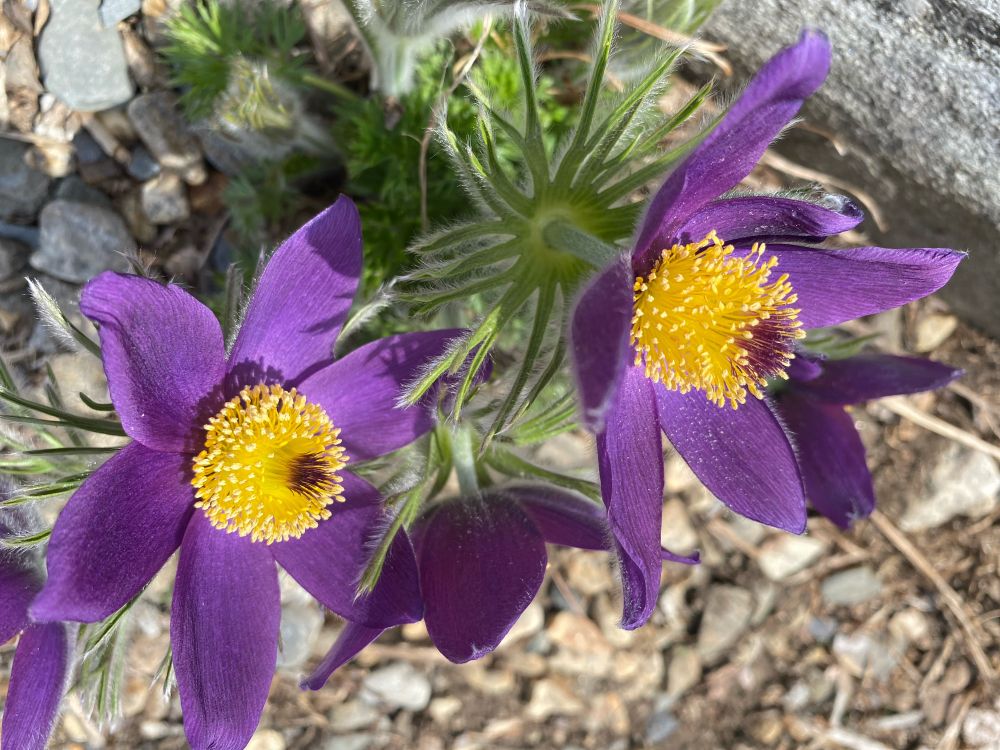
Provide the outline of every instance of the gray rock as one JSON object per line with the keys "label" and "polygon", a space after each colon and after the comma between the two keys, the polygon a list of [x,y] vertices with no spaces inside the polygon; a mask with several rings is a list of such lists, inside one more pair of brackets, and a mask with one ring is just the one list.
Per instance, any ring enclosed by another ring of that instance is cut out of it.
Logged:
{"label": "gray rock", "polygon": [[133,150],[127,168],[129,175],[136,179],[144,182],[157,176],[160,172],[160,166],[145,147],[140,145]]}
{"label": "gray rock", "polygon": [[705,665],[711,665],[719,661],[724,655],[727,649],[739,640],[748,627],[754,608],[753,596],[749,591],[735,586],[727,585],[716,585],[709,590],[697,641],[697,651]]}
{"label": "gray rock", "polygon": [[38,58],[46,88],[73,109],[80,111],[100,111],[128,101],[133,93],[133,86],[128,74],[126,61],[120,36],[115,29],[102,27],[98,11],[98,0],[50,0],[50,17],[41,35],[38,50]]}
{"label": "gray rock", "polygon": [[543,678],[535,683],[532,689],[531,696],[525,708],[524,714],[527,719],[534,721],[543,721],[552,716],[574,716],[582,714],[585,710],[585,706],[576,695],[567,681],[551,678]]}
{"label": "gray rock", "polygon": [[78,397],[81,392],[94,401],[105,403],[110,401],[105,373],[101,362],[87,352],[61,352],[50,357],[49,362],[56,383],[58,383],[63,395],[66,407],[69,411],[88,417],[94,417],[95,413]]}
{"label": "gray rock", "polygon": [[0,238],[0,281],[6,281],[18,274],[27,264],[30,248],[14,240]]}
{"label": "gray rock", "polygon": [[41,172],[30,167],[25,159],[30,147],[26,144],[0,137],[0,221],[31,222],[43,204],[47,195],[51,179]]}
{"label": "gray rock", "polygon": [[253,735],[247,745],[245,750],[284,750],[287,746],[282,734],[276,730],[272,729],[258,729]]}
{"label": "gray rock", "polygon": [[970,746],[978,748],[983,747],[992,749],[1000,746],[1000,712],[979,708],[973,708],[968,713],[964,721],[962,729],[963,738]]}
{"label": "gray rock", "polygon": [[378,701],[394,707],[414,711],[420,711],[427,707],[431,697],[432,689],[427,677],[406,662],[396,662],[369,673],[364,679],[362,684],[369,695]]}
{"label": "gray rock", "polygon": [[116,26],[117,23],[139,12],[141,7],[141,0],[102,0],[100,7],[100,18],[103,25],[110,28]]}
{"label": "gray rock", "polygon": [[183,181],[174,173],[165,173],[143,184],[141,191],[141,204],[144,212],[149,221],[155,224],[168,224],[185,220],[190,216],[190,208]]}
{"label": "gray rock", "polygon": [[818,559],[826,549],[826,544],[820,540],[813,537],[784,534],[767,540],[761,548],[757,562],[764,574],[773,581],[780,581],[806,568]]}
{"label": "gray rock", "polygon": [[811,636],[821,643],[827,643],[831,641],[836,634],[839,624],[836,619],[828,618],[823,618],[811,617],[808,626],[808,630]]}
{"label": "gray rock", "polygon": [[178,111],[175,97],[167,91],[139,95],[129,103],[127,112],[138,134],[146,146],[162,167],[176,171],[190,184],[200,184],[207,177],[198,141],[192,133]]}
{"label": "gray rock", "polygon": [[958,312],[996,334],[1000,332],[1000,247],[989,239],[1000,234],[1000,131],[996,128],[1000,118],[1000,2],[996,0],[837,0],[733,2],[723,3],[703,29],[709,35],[728,43],[727,57],[745,68],[755,68],[782,44],[794,41],[803,26],[820,27],[830,35],[835,56],[829,80],[803,111],[806,118],[832,132],[852,150],[850,156],[842,157],[828,140],[799,130],[788,133],[778,149],[802,164],[856,186],[874,196],[889,225],[886,234],[866,225],[874,243],[898,246],[947,246],[972,252],[943,293]]}
{"label": "gray rock", "polygon": [[329,714],[329,726],[332,731],[338,733],[352,732],[369,727],[377,722],[381,714],[371,705],[358,700],[350,700],[336,705]]}
{"label": "gray rock", "polygon": [[433,699],[429,705],[428,712],[433,720],[439,724],[446,725],[452,717],[462,710],[463,705],[461,700],[454,696],[444,696]]}
{"label": "gray rock", "polygon": [[355,733],[334,737],[329,739],[324,746],[324,750],[368,750],[372,745],[375,739],[374,735],[366,733]]}
{"label": "gray rock", "polygon": [[995,460],[980,452],[951,443],[938,459],[930,473],[925,492],[914,492],[909,497],[906,511],[900,521],[901,527],[909,532],[936,528],[961,515],[977,518],[993,512],[1000,503],[1000,471]]}
{"label": "gray rock", "polygon": [[0,335],[9,338],[27,338],[32,329],[34,317],[34,308],[27,296],[21,293],[0,293]]}
{"label": "gray rock", "polygon": [[702,671],[701,661],[696,650],[685,646],[675,646],[671,651],[670,662],[667,673],[667,694],[675,698],[680,696],[696,684],[701,679]]}
{"label": "gray rock", "polygon": [[914,350],[922,353],[931,352],[943,344],[957,328],[958,321],[955,316],[942,313],[934,313],[919,318],[915,327],[915,335]]}
{"label": "gray rock", "polygon": [[668,739],[680,726],[678,720],[671,714],[669,710],[662,710],[653,713],[650,717],[647,725],[645,739],[647,744],[651,746],[656,746],[660,743]]}
{"label": "gray rock", "polygon": [[881,583],[870,566],[861,566],[837,572],[825,578],[821,585],[821,595],[826,603],[836,606],[853,606],[864,602],[878,595],[882,588]]}
{"label": "gray rock", "polygon": [[128,270],[127,254],[136,252],[136,245],[120,216],[112,210],[94,205],[64,201],[52,201],[42,211],[40,217],[40,237],[38,250],[29,259],[33,267],[64,281],[83,283],[104,270]]}
{"label": "gray rock", "polygon": [[75,175],[70,175],[59,182],[54,194],[54,199],[96,205],[109,208],[113,205],[110,197],[105,193],[87,184]]}
{"label": "gray rock", "polygon": [[664,505],[660,532],[661,545],[672,552],[681,553],[688,553],[698,547],[699,539],[697,534],[691,523],[684,503],[677,499],[670,499]]}
{"label": "gray rock", "polygon": [[295,603],[283,605],[280,625],[281,645],[278,661],[278,666],[286,669],[299,670],[309,658],[323,624],[323,615],[314,603],[301,604]]}
{"label": "gray rock", "polygon": [[832,650],[838,661],[847,671],[856,677],[861,677],[866,674],[870,674],[879,680],[887,679],[896,663],[896,656],[886,642],[863,633],[854,633],[849,635],[841,633],[834,637]]}
{"label": "gray rock", "polygon": [[209,125],[205,124],[197,129],[197,134],[200,140],[205,157],[214,168],[227,175],[236,175],[254,163],[254,159],[238,144],[227,138]]}

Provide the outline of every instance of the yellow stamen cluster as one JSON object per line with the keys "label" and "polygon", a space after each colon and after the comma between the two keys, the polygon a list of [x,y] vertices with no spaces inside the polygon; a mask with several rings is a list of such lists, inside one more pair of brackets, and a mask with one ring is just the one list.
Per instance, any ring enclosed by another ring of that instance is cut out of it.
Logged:
{"label": "yellow stamen cluster", "polygon": [[728,401],[734,409],[746,401],[746,391],[761,399],[769,376],[788,379],[785,370],[793,357],[793,341],[805,337],[797,317],[800,310],[788,307],[798,301],[785,273],[772,282],[770,277],[778,258],[763,260],[764,244],[755,244],[750,252],[740,258],[711,231],[702,241],[665,249],[648,275],[635,279],[631,342],[635,349],[635,365],[645,364],[645,376],[683,394],[694,388],[704,391],[710,401],[721,407]]}
{"label": "yellow stamen cluster", "polygon": [[202,509],[214,527],[269,544],[298,537],[332,515],[326,506],[335,501],[343,501],[341,479],[337,473],[348,461],[339,439],[340,430],[334,427],[324,410],[293,390],[286,391],[278,385],[257,385],[246,387],[209,420],[204,450],[194,459],[195,507]]}

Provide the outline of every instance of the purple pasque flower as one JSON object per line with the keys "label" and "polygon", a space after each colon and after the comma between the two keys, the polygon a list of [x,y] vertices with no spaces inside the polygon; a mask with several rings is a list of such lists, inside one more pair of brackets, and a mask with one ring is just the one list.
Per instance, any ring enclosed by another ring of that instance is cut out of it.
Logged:
{"label": "purple pasque flower", "polygon": [[[32,552],[9,550],[0,550],[0,645],[20,634],[13,661],[0,730],[0,750],[43,750],[53,729],[62,697],[66,689],[71,665],[74,637],[69,628],[63,623],[30,623],[27,610],[32,599],[42,587],[44,580],[39,562]],[[0,518],[0,538],[9,536],[21,522],[16,511],[7,509]],[[5,499],[10,495],[7,486],[0,488],[0,498]]]}
{"label": "purple pasque flower", "polygon": [[[566,491],[542,485],[513,485],[488,490],[476,497],[460,497],[431,507],[414,525],[412,535],[416,552],[428,634],[436,647],[450,661],[461,663],[480,658],[494,650],[537,594],[543,580],[547,563],[546,542],[590,550],[608,550],[612,541],[605,512],[600,506]],[[337,669],[382,633],[382,628],[368,628],[349,622],[324,660],[303,684],[318,690]],[[665,552],[671,559],[694,564],[698,556],[680,558]]]}
{"label": "purple pasque flower", "polygon": [[34,620],[99,621],[134,598],[179,546],[180,552],[172,605],[171,644],[187,737],[194,748],[243,748],[258,723],[276,662],[280,615],[276,562],[327,608],[359,624],[378,628],[421,619],[423,611],[412,547],[403,533],[393,541],[376,591],[356,599],[356,584],[367,561],[367,540],[382,514],[378,491],[344,467],[397,450],[433,426],[430,410],[394,408],[401,389],[427,361],[443,351],[456,330],[404,334],[373,341],[333,362],[331,350],[354,297],[362,265],[360,221],[354,203],[344,197],[295,233],[274,254],[261,277],[228,357],[218,322],[208,309],[180,288],[133,276],[105,272],[84,288],[80,309],[98,325],[110,394],[125,430],[134,440],[89,477],[69,501],[55,525],[48,549],[48,582],[30,609]]}
{"label": "purple pasque flower", "polygon": [[846,406],[888,396],[914,393],[942,387],[961,375],[962,371],[945,364],[925,359],[872,353],[866,353],[843,359],[820,360],[800,355],[788,370],[789,380],[778,385],[771,402],[793,440],[807,498],[811,506],[842,528],[848,528],[853,520],[869,516],[875,507],[874,489],[865,458],[865,450]]}
{"label": "purple pasque flower", "polygon": [[964,254],[947,249],[821,248],[814,244],[858,225],[863,215],[850,201],[831,208],[787,197],[761,196],[722,197],[749,173],[763,152],[823,81],[830,65],[830,47],[824,35],[809,30],[765,64],[723,118],[665,182],[652,199],[631,253],[600,272],[578,298],[570,330],[574,367],[586,425],[596,433],[602,489],[619,553],[626,598],[622,627],[636,628],[647,620],[655,604],[660,578],[659,538],[663,489],[661,430],[709,490],[733,510],[753,520],[798,533],[805,529],[806,511],[802,482],[792,446],[763,390],[770,379],[785,377],[804,329],[827,326],[901,305],[933,292],[947,281]]}

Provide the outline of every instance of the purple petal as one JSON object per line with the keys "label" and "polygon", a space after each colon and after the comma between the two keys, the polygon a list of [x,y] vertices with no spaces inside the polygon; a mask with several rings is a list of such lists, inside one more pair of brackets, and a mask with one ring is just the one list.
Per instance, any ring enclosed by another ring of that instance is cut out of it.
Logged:
{"label": "purple petal", "polygon": [[798,300],[794,306],[801,309],[798,318],[804,328],[816,328],[834,325],[863,316],[885,311],[931,294],[947,282],[966,254],[946,249],[896,249],[865,247],[842,250],[832,250],[784,245],[768,245],[764,256],[773,255],[779,259],[774,274],[787,274]]}
{"label": "purple petal", "polygon": [[342,472],[345,502],[331,505],[332,518],[320,522],[317,528],[306,531],[300,538],[274,544],[271,549],[278,563],[323,605],[339,615],[366,627],[381,628],[419,620],[423,613],[415,557],[405,533],[398,533],[389,550],[378,584],[372,593],[356,598],[358,581],[371,558],[373,537],[385,526],[378,490],[349,472]]}
{"label": "purple petal", "polygon": [[795,45],[785,48],[769,60],[752,79],[744,92],[705,139],[669,177],[651,201],[638,238],[632,264],[641,272],[645,270],[655,253],[672,245],[682,225],[695,211],[732,188],[747,176],[771,142],[798,112],[804,100],[821,85],[827,74],[830,62],[830,45],[825,36],[816,31],[805,31]]}
{"label": "purple petal", "polygon": [[663,497],[663,454],[655,402],[654,385],[638,367],[628,367],[614,402],[608,410],[605,430],[596,437],[602,493],[620,561],[624,599],[622,628],[634,629],[647,622],[657,602],[662,567],[660,539]]}
{"label": "purple petal", "polygon": [[818,241],[852,229],[862,221],[863,213],[853,202],[845,200],[836,211],[808,201],[771,196],[748,196],[713,201],[700,209],[685,221],[679,232],[679,242],[699,242],[713,229],[727,243],[770,240],[774,238],[796,238],[813,241]]}
{"label": "purple petal", "polygon": [[357,210],[349,198],[341,197],[337,202],[299,229],[274,252],[258,282],[231,353],[229,370],[237,379],[236,385],[252,384],[266,379],[294,385],[310,371],[331,361],[333,345],[351,306],[362,267],[361,225]]}
{"label": "purple petal", "polygon": [[47,555],[48,581],[30,608],[32,618],[39,621],[67,620],[96,622],[113,613],[133,598],[151,579],[179,545],[192,512],[194,501],[190,457],[151,450],[138,443],[131,443],[118,452],[83,483],[60,513],[49,542]]}
{"label": "purple petal", "polygon": [[482,657],[497,646],[538,592],[544,577],[547,560],[544,540],[533,523],[515,503],[498,498],[462,498],[439,506],[423,521],[418,548],[421,587],[426,605],[425,621],[432,641],[442,654],[451,661],[461,663]]}
{"label": "purple petal", "polygon": [[61,700],[66,690],[73,647],[73,640],[64,624],[33,624],[23,632],[14,655],[2,724],[2,750],[44,750],[53,729]]}
{"label": "purple petal", "polygon": [[504,487],[500,494],[517,501],[548,543],[592,550],[607,550],[611,548],[612,540],[607,515],[602,507],[573,493],[545,485],[517,485]]}
{"label": "purple petal", "polygon": [[810,503],[818,511],[843,528],[847,528],[853,520],[869,516],[876,505],[871,476],[866,464],[864,447],[850,415],[840,406],[824,403],[786,391],[775,404],[796,441],[799,464]]}
{"label": "purple petal", "polygon": [[795,358],[791,360],[790,364],[786,369],[786,373],[791,381],[796,385],[803,382],[807,382],[816,379],[822,373],[823,367],[822,362],[825,360],[820,356],[810,352],[800,350],[796,352]]}
{"label": "purple petal", "polygon": [[111,397],[125,431],[136,440],[153,449],[172,452],[197,450],[203,421],[214,412],[225,367],[223,336],[219,324],[211,311],[178,286],[166,285],[137,276],[105,272],[90,281],[82,290],[80,310],[98,324],[103,360]]}
{"label": "purple petal", "polygon": [[940,388],[962,375],[962,370],[927,359],[867,353],[844,359],[824,361],[821,365],[822,371],[819,376],[805,383],[795,384],[800,389],[805,389],[808,394],[834,404],[845,405],[895,395],[915,393]]}
{"label": "purple petal", "polygon": [[387,337],[365,345],[309,376],[301,383],[300,390],[312,400],[323,406],[335,426],[341,429],[340,437],[351,460],[362,461],[386,454],[408,444],[431,429],[435,422],[431,409],[421,404],[406,408],[396,408],[405,385],[419,377],[427,363],[445,351],[449,341],[462,333],[458,328],[438,331],[409,333]]}
{"label": "purple petal", "polygon": [[171,612],[171,646],[186,735],[193,750],[239,750],[245,747],[259,722],[276,665],[280,614],[280,597],[277,572],[268,546],[214,528],[203,514],[196,514],[191,520],[181,548]]}
{"label": "purple petal", "polygon": [[573,371],[581,400],[583,423],[589,430],[596,432],[602,428],[605,411],[614,394],[631,354],[629,347],[630,323],[633,313],[633,286],[635,279],[625,257],[618,259],[593,279],[580,296],[574,309],[570,332],[570,347]]}
{"label": "purple petal", "polygon": [[683,555],[672,552],[664,547],[661,551],[661,559],[664,561],[690,565],[697,565],[700,561],[700,553],[695,551],[688,555]]}
{"label": "purple petal", "polygon": [[674,447],[708,489],[732,510],[750,519],[795,533],[805,531],[806,515],[803,488],[792,447],[784,430],[767,402],[751,397],[736,409],[718,406],[708,401],[703,392],[693,390],[685,394],[659,386],[655,388],[661,428]]}
{"label": "purple petal", "polygon": [[331,674],[352,659],[379,636],[385,630],[381,628],[370,628],[347,621],[335,642],[322,661],[309,676],[304,679],[299,685],[304,689],[319,690],[325,685]]}
{"label": "purple petal", "polygon": [[41,578],[21,556],[15,557],[10,551],[0,551],[0,644],[3,644],[23,629],[28,620],[28,607],[32,599],[41,587]]}

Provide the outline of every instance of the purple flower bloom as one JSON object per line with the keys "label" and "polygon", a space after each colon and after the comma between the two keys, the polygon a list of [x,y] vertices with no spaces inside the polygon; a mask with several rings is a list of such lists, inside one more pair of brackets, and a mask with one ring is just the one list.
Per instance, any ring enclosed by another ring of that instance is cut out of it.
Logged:
{"label": "purple flower bloom", "polygon": [[[452,662],[460,663],[477,659],[494,650],[537,594],[547,565],[546,542],[591,550],[608,550],[611,542],[605,513],[599,506],[565,491],[538,485],[516,485],[488,491],[479,497],[462,497],[434,506],[414,524],[413,531],[428,634],[439,651]],[[303,684],[317,690],[339,668],[382,633],[383,628],[370,628],[349,622],[324,660]],[[683,562],[697,562],[697,557],[675,558]]]}
{"label": "purple flower bloom", "polygon": [[[42,587],[43,579],[39,564],[32,554],[0,551],[0,645],[20,633],[20,640],[15,651],[0,733],[0,749],[5,750],[42,750],[46,745],[54,724],[69,675],[74,637],[63,623],[31,624],[28,618],[28,608],[31,600]],[[0,537],[8,536],[12,532],[9,512],[0,521]],[[0,495],[4,500],[9,493],[4,489]]]}
{"label": "purple flower bloom", "polygon": [[790,380],[775,392],[773,400],[777,413],[789,431],[797,449],[796,453],[808,500],[815,509],[843,528],[847,528],[853,520],[869,516],[876,506],[871,476],[866,464],[864,447],[845,406],[887,396],[913,393],[942,387],[962,374],[961,370],[926,359],[867,353],[844,359],[820,361],[799,357],[789,369]]}
{"label": "purple flower bloom", "polygon": [[827,74],[831,57],[827,39],[817,32],[805,32],[798,43],[778,53],[763,67],[717,125],[672,174],[653,197],[631,254],[600,272],[579,298],[571,325],[571,349],[585,423],[596,432],[602,488],[619,553],[626,598],[622,627],[637,628],[650,617],[658,593],[661,567],[659,540],[663,483],[660,430],[708,488],[733,510],[754,520],[794,532],[803,531],[806,515],[803,486],[793,449],[764,391],[768,380],[784,377],[804,328],[828,326],[904,304],[935,291],[948,280],[963,255],[948,249],[890,249],[875,247],[834,250],[808,246],[858,225],[862,214],[850,201],[833,209],[788,197],[720,197],[740,182]]}
{"label": "purple flower bloom", "polygon": [[441,353],[457,331],[403,334],[372,342],[333,362],[331,350],[354,297],[362,264],[360,223],[355,206],[345,197],[301,228],[275,252],[262,276],[228,357],[219,325],[210,311],[182,289],[134,276],[104,273],[85,286],[80,309],[98,324],[111,397],[125,429],[134,440],[98,469],[72,497],[55,524],[48,551],[49,580],[30,610],[37,621],[73,620],[91,622],[105,618],[136,596],[179,546],[180,554],[172,607],[171,643],[186,732],[193,748],[243,748],[258,723],[276,662],[280,608],[276,562],[329,609],[365,627],[382,627],[418,620],[423,615],[413,551],[404,533],[393,541],[376,591],[356,599],[356,583],[367,562],[367,538],[382,514],[378,491],[343,467],[396,450],[432,428],[433,418],[426,408],[395,409],[401,388],[429,359]]}

